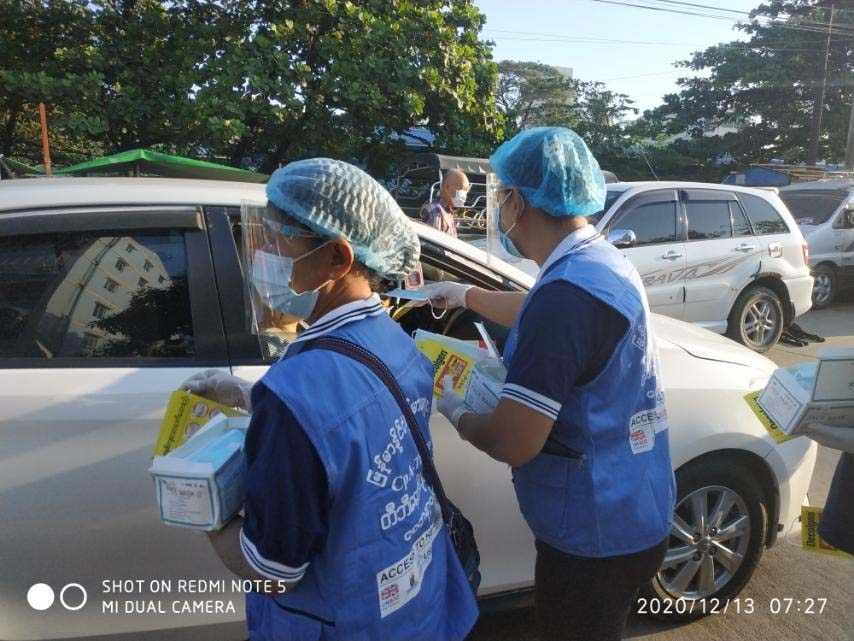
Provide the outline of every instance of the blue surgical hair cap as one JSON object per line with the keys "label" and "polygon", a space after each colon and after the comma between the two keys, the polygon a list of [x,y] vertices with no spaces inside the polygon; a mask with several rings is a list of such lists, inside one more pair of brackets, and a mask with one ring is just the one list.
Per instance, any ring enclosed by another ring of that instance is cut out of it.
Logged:
{"label": "blue surgical hair cap", "polygon": [[492,169],[504,185],[517,188],[531,205],[541,209],[552,216],[585,216],[603,210],[606,194],[605,179],[598,163],[581,137],[566,127],[539,127],[523,131],[501,145],[490,158]]}
{"label": "blue surgical hair cap", "polygon": [[316,158],[293,162],[273,172],[266,187],[267,198],[276,207],[325,237],[346,239],[352,246],[356,257],[367,267],[386,278],[399,279],[414,271],[420,256],[420,241],[409,220],[389,192],[364,171],[346,162],[325,158]]}

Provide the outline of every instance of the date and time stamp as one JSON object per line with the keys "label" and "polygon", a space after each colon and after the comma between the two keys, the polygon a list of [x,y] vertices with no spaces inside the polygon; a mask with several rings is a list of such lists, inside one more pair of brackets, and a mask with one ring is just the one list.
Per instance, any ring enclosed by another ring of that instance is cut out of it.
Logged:
{"label": "date and time stamp", "polygon": [[648,598],[642,597],[637,600],[636,614],[669,615],[717,615],[730,613],[737,614],[804,615],[821,615],[827,608],[829,599],[824,597],[808,597],[804,598],[778,597],[762,600],[740,597],[729,599],[710,598],[693,600],[683,599]]}

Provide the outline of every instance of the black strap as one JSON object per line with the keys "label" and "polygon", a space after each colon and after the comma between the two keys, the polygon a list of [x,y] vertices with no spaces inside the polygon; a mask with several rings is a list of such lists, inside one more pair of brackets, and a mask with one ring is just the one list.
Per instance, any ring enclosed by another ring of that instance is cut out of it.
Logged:
{"label": "black strap", "polygon": [[300,351],[305,351],[313,349],[324,349],[342,354],[364,365],[374,373],[386,386],[394,398],[402,412],[422,460],[422,466],[426,479],[433,489],[439,503],[445,524],[451,524],[453,513],[429,451],[411,408],[403,392],[390,371],[385,364],[370,351],[359,345],[341,338],[326,336],[307,342]]}

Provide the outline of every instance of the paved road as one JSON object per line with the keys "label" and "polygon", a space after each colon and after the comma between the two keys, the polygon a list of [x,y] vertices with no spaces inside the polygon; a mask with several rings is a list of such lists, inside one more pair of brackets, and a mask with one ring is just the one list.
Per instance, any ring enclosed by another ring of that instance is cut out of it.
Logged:
{"label": "paved road", "polygon": [[[755,611],[751,614],[730,611],[687,624],[666,624],[639,617],[630,617],[624,638],[648,641],[732,641],[747,639],[754,641],[852,641],[854,637],[854,561],[805,553],[801,550],[799,539],[789,538],[766,552],[753,579],[740,596],[754,599]],[[830,309],[810,312],[796,320],[803,329],[827,338],[824,344],[813,344],[800,348],[784,345],[777,346],[767,354],[778,364],[788,366],[800,361],[814,359],[817,350],[823,347],[854,347],[854,291]],[[515,611],[482,616],[469,641],[536,641],[532,608],[522,608]],[[809,492],[810,504],[823,506],[838,456],[837,452],[821,448]],[[827,604],[822,614],[805,614],[794,611],[774,615],[770,613],[771,599],[827,598]]]}

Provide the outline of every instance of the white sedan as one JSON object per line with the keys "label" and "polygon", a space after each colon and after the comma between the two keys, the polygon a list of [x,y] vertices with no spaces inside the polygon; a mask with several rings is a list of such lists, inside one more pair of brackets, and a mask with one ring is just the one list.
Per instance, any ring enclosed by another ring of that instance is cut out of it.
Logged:
{"label": "white sedan", "polygon": [[[6,181],[0,185],[0,464],[0,561],[0,639],[87,637],[181,639],[245,639],[242,592],[199,533],[160,525],[148,470],[152,446],[170,392],[192,373],[215,366],[252,380],[261,377],[276,356],[277,346],[260,342],[245,331],[238,220],[241,199],[264,200],[263,187],[249,184],[153,179],[68,179]],[[672,456],[679,493],[669,553],[649,592],[673,598],[734,597],[749,580],[764,549],[786,535],[797,523],[815,461],[816,447],[804,438],[776,446],[742,397],[762,387],[775,367],[771,361],[708,331],[659,315],[654,319],[660,346],[671,433]],[[473,523],[482,558],[482,599],[498,599],[532,587],[534,563],[534,541],[518,510],[508,468],[462,442],[444,418],[434,413],[430,423],[437,463],[450,497]],[[482,251],[414,222],[422,240],[425,277],[453,278],[500,290],[526,290],[534,279],[506,263],[488,260]],[[407,331],[422,328],[464,338],[476,338],[473,313],[459,310],[436,321],[424,307],[407,313],[400,321]],[[39,582],[51,587],[57,600],[45,611],[36,611],[27,600],[28,589]],[[500,328],[489,329],[501,341]]]}

